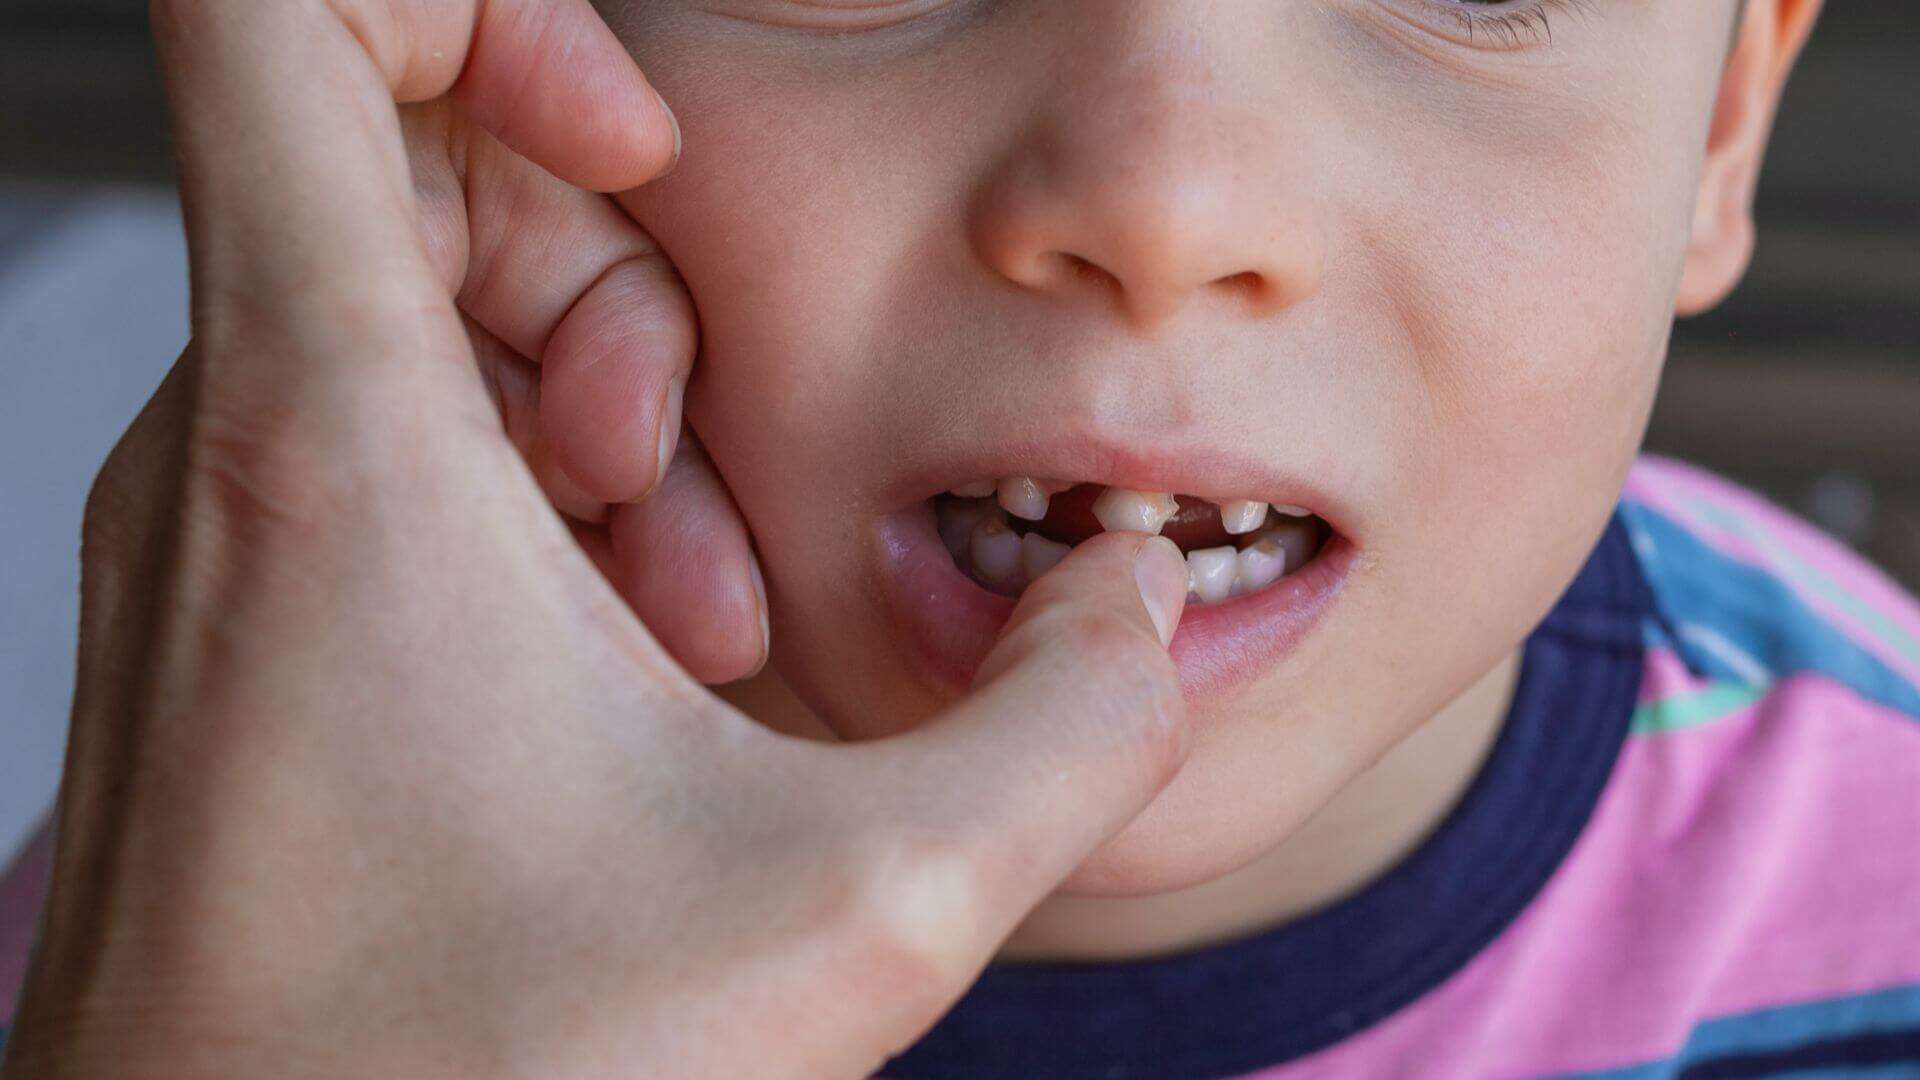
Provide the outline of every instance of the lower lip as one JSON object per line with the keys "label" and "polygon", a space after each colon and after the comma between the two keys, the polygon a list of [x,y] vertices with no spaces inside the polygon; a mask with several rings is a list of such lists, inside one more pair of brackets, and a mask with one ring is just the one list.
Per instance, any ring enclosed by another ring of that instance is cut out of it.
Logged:
{"label": "lower lip", "polygon": [[[1336,533],[1304,567],[1255,593],[1214,604],[1187,606],[1171,647],[1186,698],[1193,700],[1222,696],[1250,682],[1295,649],[1311,631],[1342,586],[1353,563],[1354,546]],[[1016,601],[984,590],[961,571],[938,536],[930,507],[922,506],[906,510],[881,523],[880,537],[887,568],[887,595],[894,618],[939,681],[950,689],[966,689],[1013,611]]]}

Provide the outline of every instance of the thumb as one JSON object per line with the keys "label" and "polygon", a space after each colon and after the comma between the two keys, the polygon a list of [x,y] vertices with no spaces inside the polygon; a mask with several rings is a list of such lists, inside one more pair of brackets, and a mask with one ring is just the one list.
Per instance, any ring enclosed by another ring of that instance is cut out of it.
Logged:
{"label": "thumb", "polygon": [[934,803],[924,811],[960,836],[994,909],[980,929],[1002,936],[1099,846],[1134,818],[1171,778],[1186,756],[1187,727],[1177,672],[1166,647],[1185,607],[1187,566],[1173,542],[1132,532],[1094,536],[1027,589],[999,641],[981,668],[972,697],[931,724],[887,743],[906,758],[897,765],[915,784],[915,799]]}

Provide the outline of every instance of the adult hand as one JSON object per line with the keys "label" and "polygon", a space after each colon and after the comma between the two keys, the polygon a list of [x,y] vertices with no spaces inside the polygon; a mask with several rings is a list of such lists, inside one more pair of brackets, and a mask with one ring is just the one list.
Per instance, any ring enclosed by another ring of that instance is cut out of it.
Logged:
{"label": "adult hand", "polygon": [[[667,112],[585,0],[160,0],[153,12],[175,111],[195,292],[193,345],[103,470],[91,500],[84,542],[80,667],[49,912],[8,1057],[9,1076],[855,1075],[869,1071],[936,1021],[1035,902],[1142,808],[1178,765],[1185,739],[1177,681],[1164,647],[1185,598],[1185,568],[1171,544],[1125,533],[1096,537],[1029,590],[966,702],[904,737],[843,747],[776,736],[708,696],[609,586],[548,500],[585,517],[608,505],[618,551],[620,517],[654,486],[692,351],[691,312],[643,235],[561,181],[604,192],[640,184],[669,166],[677,140]],[[483,138],[546,198],[569,207],[565,236],[511,237],[511,200],[459,222],[434,201],[433,132],[447,132],[471,198],[474,140]],[[537,419],[591,417],[578,432],[547,426],[515,447],[482,372],[514,369],[501,349],[540,359]],[[542,263],[527,243],[599,253]],[[512,274],[543,275],[544,297],[506,286]],[[636,552],[674,529],[661,519],[636,533]]]}

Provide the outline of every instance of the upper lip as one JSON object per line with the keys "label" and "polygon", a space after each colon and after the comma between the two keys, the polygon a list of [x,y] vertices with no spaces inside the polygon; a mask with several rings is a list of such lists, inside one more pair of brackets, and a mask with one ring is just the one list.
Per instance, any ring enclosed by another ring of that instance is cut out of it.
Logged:
{"label": "upper lip", "polygon": [[1304,507],[1326,521],[1336,531],[1351,538],[1354,513],[1347,501],[1309,476],[1277,468],[1250,455],[1219,447],[1201,445],[1136,447],[1105,439],[1057,438],[1005,444],[948,457],[938,465],[909,472],[895,485],[894,500],[900,504],[915,504],[962,485],[979,480],[1024,477],[1095,484],[1149,492],[1162,492],[1220,501],[1247,499]]}

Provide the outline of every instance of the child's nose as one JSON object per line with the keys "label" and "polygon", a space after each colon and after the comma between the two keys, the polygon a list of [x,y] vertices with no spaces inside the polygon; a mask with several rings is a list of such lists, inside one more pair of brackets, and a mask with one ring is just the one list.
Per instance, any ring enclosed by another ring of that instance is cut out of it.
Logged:
{"label": "child's nose", "polygon": [[972,195],[969,228],[975,252],[994,272],[1013,283],[1066,302],[1104,305],[1138,332],[1153,332],[1190,307],[1223,318],[1259,318],[1275,314],[1311,296],[1319,286],[1325,245],[1299,173],[1302,163],[1287,147],[1270,119],[1215,86],[1195,86],[1181,71],[1145,67],[1120,80],[1098,75],[1043,103]]}

